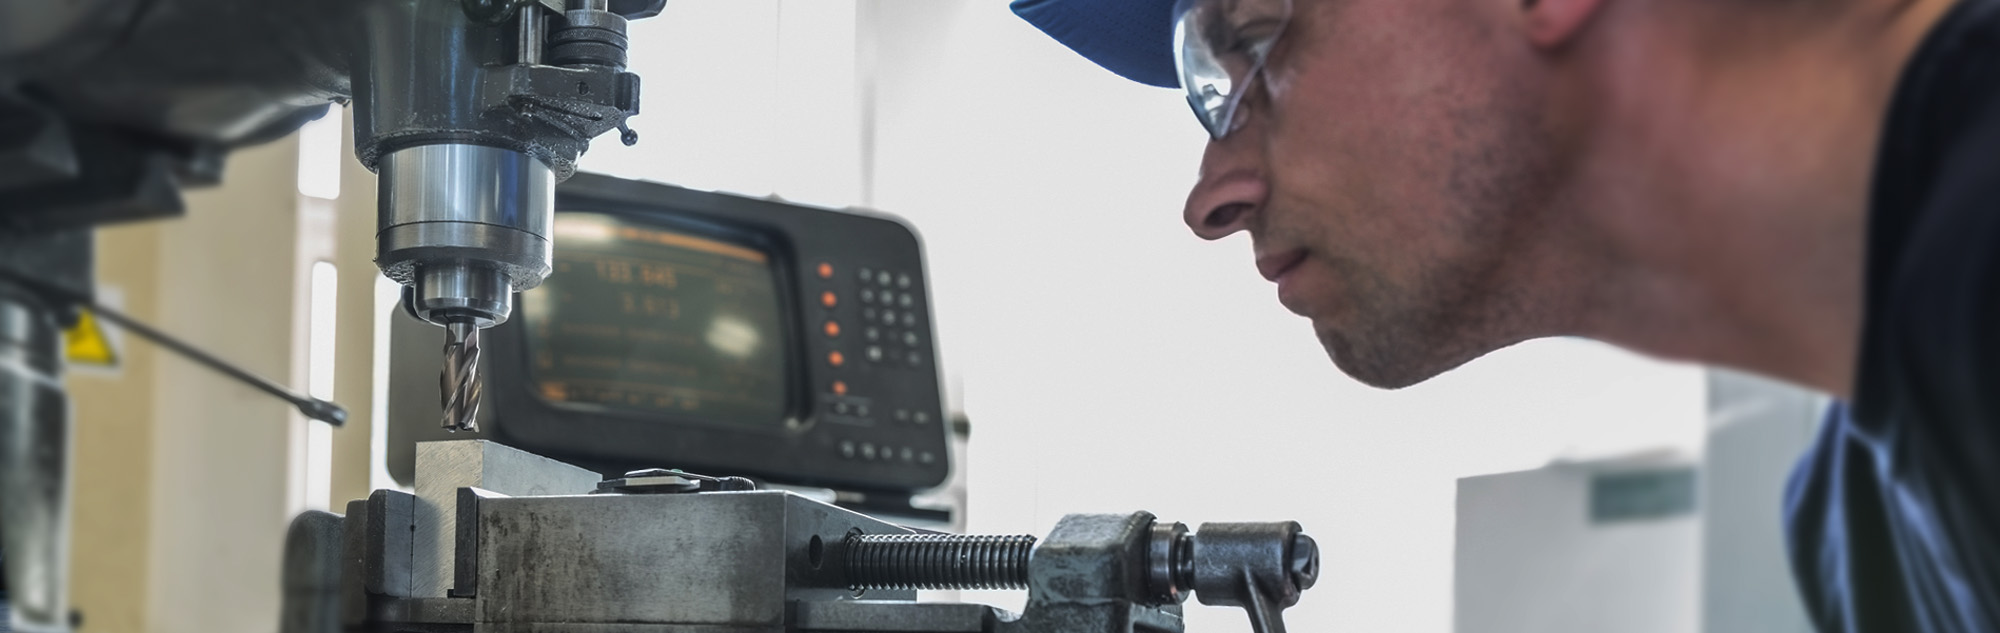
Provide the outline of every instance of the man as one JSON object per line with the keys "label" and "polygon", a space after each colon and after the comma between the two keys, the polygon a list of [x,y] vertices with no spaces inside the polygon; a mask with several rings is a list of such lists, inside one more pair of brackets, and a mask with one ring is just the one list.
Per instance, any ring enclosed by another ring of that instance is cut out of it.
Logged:
{"label": "man", "polygon": [[1104,67],[1142,83],[1183,88],[1212,138],[1183,219],[1203,239],[1249,232],[1257,263],[1287,308],[1309,319],[1336,366],[1362,382],[1390,389],[1415,384],[1506,345],[1543,336],[1586,335],[1646,353],[1761,372],[1830,393],[1840,401],[1785,495],[1794,566],[1810,616],[1823,631],[2000,631],[2000,143],[2000,0],[1081,0],[1016,0],[1015,12]]}

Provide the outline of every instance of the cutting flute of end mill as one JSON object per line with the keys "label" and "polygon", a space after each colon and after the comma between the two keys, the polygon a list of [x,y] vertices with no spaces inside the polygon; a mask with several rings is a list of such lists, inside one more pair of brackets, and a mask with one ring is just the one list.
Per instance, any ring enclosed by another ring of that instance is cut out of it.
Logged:
{"label": "cutting flute of end mill", "polygon": [[447,335],[443,353],[443,364],[440,379],[442,413],[441,426],[450,431],[477,431],[476,416],[484,381],[478,372],[479,354],[479,327],[468,321],[452,321],[445,326]]}

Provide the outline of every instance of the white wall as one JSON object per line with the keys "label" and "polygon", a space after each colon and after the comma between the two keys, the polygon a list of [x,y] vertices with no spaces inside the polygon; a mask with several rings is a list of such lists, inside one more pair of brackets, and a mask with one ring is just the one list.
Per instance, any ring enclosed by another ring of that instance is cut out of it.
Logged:
{"label": "white wall", "polygon": [[[162,353],[155,367],[152,470],[134,475],[134,485],[152,485],[146,630],[161,633],[247,633],[272,630],[277,620],[283,534],[292,514],[301,506],[303,486],[293,466],[301,453],[306,421],[286,403],[177,356]],[[288,138],[231,154],[224,178],[228,186],[186,192],[187,216],[160,224],[157,327],[261,376],[289,385],[304,385],[303,257],[315,217],[301,210],[297,188],[297,139]]]}
{"label": "white wall", "polygon": [[1592,508],[1592,481],[1601,474],[1689,467],[1678,458],[1643,457],[1580,463],[1559,463],[1532,470],[1464,478],[1458,482],[1454,633],[1695,633],[1702,630],[1702,523],[1692,510],[1654,517],[1595,520]]}
{"label": "white wall", "polygon": [[[1544,341],[1507,350],[1426,385],[1397,392],[1373,391],[1342,376],[1324,359],[1304,321],[1285,312],[1253,269],[1247,242],[1203,243],[1186,232],[1177,215],[1205,137],[1177,93],[1129,83],[1089,64],[1013,17],[999,1],[675,0],[660,17],[634,25],[634,66],[645,78],[645,113],[634,122],[644,137],[636,149],[600,141],[583,160],[589,170],[836,205],[857,201],[912,219],[926,239],[947,379],[973,422],[970,528],[982,532],[1045,532],[1063,513],[1149,510],[1175,521],[1300,519],[1325,550],[1325,576],[1290,615],[1294,630],[1450,631],[1454,483],[1460,476],[1537,467],[1557,455],[1581,457],[1663,446],[1699,451],[1703,412],[1701,375],[1580,340]],[[1190,608],[1190,631],[1241,631],[1247,625],[1241,612]],[[1017,605],[1018,595],[975,596]]]}
{"label": "white wall", "polygon": [[758,196],[776,193],[793,200],[836,207],[863,203],[862,105],[856,55],[857,9],[854,0],[678,0],[667,4],[661,16],[633,23],[629,68],[642,77],[642,111],[630,124],[640,135],[639,145],[625,148],[614,133],[599,137],[579,163],[584,170]]}
{"label": "white wall", "polygon": [[1710,415],[1701,496],[1703,541],[1703,633],[1809,633],[1811,629],[1791,574],[1783,532],[1781,505],[1784,487],[1798,457],[1811,443],[1828,402],[1824,396],[1764,378],[1714,369],[1708,378]]}

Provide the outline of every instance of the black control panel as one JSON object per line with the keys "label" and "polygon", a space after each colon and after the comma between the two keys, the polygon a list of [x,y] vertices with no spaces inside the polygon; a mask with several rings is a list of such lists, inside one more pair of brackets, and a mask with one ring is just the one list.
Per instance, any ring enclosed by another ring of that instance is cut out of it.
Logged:
{"label": "black control panel", "polygon": [[395,479],[409,482],[416,440],[481,437],[610,473],[657,467],[843,489],[909,491],[938,485],[948,476],[947,439],[930,303],[920,243],[913,229],[895,217],[872,213],[819,208],[581,173],[557,188],[554,272],[542,287],[518,295],[513,318],[483,335],[484,394],[478,434],[448,433],[439,428],[436,384],[442,331],[399,312],[391,329],[390,470]]}

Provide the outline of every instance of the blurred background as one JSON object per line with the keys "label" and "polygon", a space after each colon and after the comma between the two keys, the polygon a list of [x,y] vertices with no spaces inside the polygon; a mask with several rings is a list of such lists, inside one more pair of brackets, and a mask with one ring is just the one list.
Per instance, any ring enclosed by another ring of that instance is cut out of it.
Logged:
{"label": "blurred background", "polygon": [[[1660,362],[1580,339],[1543,340],[1504,350],[1416,388],[1380,392],[1343,377],[1255,271],[1246,237],[1203,243],[1181,225],[1179,211],[1206,139],[1178,92],[1140,86],[1095,67],[1017,19],[998,1],[674,0],[658,18],[633,23],[632,68],[647,84],[637,147],[603,137],[580,162],[589,171],[833,207],[869,207],[906,218],[924,237],[950,406],[970,418],[965,520],[969,532],[1044,534],[1064,513],[1148,511],[1179,522],[1298,519],[1321,544],[1325,573],[1288,616],[1294,631],[1540,631],[1806,631],[1784,560],[1779,518],[1782,481],[1816,424],[1820,398],[1755,378]],[[387,320],[396,289],[372,265],[374,180],[353,158],[343,111],[294,136],[233,155],[221,187],[190,190],[184,219],[100,229],[97,270],[106,302],[240,363],[346,405],[355,415],[343,429],[308,424],[286,405],[111,332],[115,361],[71,372],[77,427],[74,599],[86,632],[259,633],[276,630],[279,564],[286,521],[303,508],[336,508],[392,482],[384,469]],[[1242,611],[1190,606],[1188,631],[1247,631]],[[1018,592],[964,595],[965,599],[1019,608]]]}

